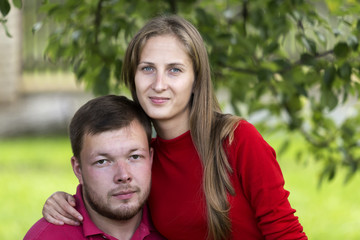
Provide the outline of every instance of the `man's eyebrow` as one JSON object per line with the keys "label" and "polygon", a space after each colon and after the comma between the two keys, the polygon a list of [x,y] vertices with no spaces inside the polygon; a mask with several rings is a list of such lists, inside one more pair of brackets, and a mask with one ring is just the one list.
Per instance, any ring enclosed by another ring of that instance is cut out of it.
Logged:
{"label": "man's eyebrow", "polygon": [[137,147],[139,148],[134,148],[129,150],[128,153],[130,153],[138,151],[147,151],[147,149],[143,147]]}

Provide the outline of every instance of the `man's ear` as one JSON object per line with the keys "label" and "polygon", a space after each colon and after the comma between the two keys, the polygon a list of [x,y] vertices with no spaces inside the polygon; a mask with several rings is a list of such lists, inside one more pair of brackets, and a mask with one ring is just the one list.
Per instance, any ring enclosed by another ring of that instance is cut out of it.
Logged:
{"label": "man's ear", "polygon": [[78,179],[80,184],[83,184],[82,174],[81,170],[80,159],[77,159],[74,155],[71,159],[71,162],[74,174],[75,174]]}

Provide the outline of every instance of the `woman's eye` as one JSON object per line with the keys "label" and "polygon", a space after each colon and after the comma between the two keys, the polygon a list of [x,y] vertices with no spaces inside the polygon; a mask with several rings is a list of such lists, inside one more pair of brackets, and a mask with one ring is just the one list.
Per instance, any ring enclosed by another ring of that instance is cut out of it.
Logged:
{"label": "woman's eye", "polygon": [[146,66],[147,67],[143,67],[142,70],[148,72],[153,70],[152,67]]}
{"label": "woman's eye", "polygon": [[173,68],[169,70],[172,71],[170,72],[177,73],[182,71],[178,68]]}

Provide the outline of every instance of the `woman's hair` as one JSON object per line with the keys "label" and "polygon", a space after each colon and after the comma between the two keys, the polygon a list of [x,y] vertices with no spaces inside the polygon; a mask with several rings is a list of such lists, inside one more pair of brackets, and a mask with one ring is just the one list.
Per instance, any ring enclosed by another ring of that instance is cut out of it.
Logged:
{"label": "woman's hair", "polygon": [[140,60],[140,54],[147,40],[154,36],[167,35],[172,35],[182,42],[192,62],[195,75],[195,79],[193,89],[193,96],[190,103],[191,108],[190,113],[190,131],[193,141],[202,161],[204,169],[204,173],[203,184],[206,201],[208,228],[208,237],[215,240],[228,238],[231,231],[231,223],[229,217],[230,206],[226,195],[235,193],[228,175],[233,172],[228,162],[226,152],[223,147],[225,137],[232,139],[233,131],[240,118],[235,116],[222,114],[213,89],[211,78],[211,72],[207,52],[201,36],[197,29],[190,23],[181,17],[175,16],[162,16],[150,20],[134,37],[130,42],[125,55],[122,73],[122,79],[129,88],[132,94],[133,99],[138,102],[136,94],[135,79],[135,74],[137,66]]}

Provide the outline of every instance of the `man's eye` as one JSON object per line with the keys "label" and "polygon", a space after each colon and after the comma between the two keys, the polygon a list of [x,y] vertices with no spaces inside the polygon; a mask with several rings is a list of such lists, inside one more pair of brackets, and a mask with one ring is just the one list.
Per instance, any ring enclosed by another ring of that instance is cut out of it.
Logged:
{"label": "man's eye", "polygon": [[134,154],[136,155],[131,155],[130,158],[134,160],[137,160],[141,158],[141,155],[138,155]]}
{"label": "man's eye", "polygon": [[108,162],[107,161],[106,159],[102,159],[100,160],[99,160],[95,163],[98,165],[103,165]]}

